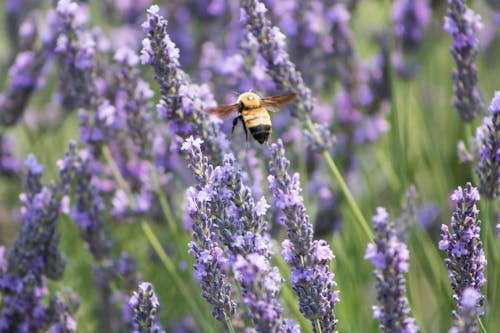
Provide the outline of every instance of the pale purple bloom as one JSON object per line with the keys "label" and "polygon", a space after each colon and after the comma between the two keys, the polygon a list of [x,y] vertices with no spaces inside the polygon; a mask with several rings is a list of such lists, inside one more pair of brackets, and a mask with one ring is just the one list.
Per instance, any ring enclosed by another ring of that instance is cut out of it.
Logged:
{"label": "pale purple bloom", "polygon": [[[467,288],[474,288],[478,293],[486,281],[484,274],[484,270],[487,262],[485,256],[482,243],[480,237],[480,228],[481,222],[478,218],[479,211],[477,205],[479,198],[479,191],[468,182],[464,188],[459,186],[450,197],[456,206],[451,218],[451,231],[446,225],[442,225],[441,230],[441,239],[439,243],[439,249],[445,251],[447,255],[445,262],[448,268],[448,274],[451,286],[454,292],[453,298],[459,308],[460,306],[460,297]],[[477,312],[479,316],[483,316],[482,307],[485,298],[482,296],[478,303],[478,307]]]}
{"label": "pale purple bloom", "polygon": [[[185,210],[191,221],[193,241],[189,243],[189,253],[195,258],[194,271],[195,278],[199,283],[202,290],[202,296],[212,305],[212,316],[223,323],[231,320],[236,310],[236,304],[232,299],[232,285],[226,281],[226,275],[224,269],[227,260],[218,242],[218,238],[213,230],[216,217],[221,216],[223,209],[215,191],[213,182],[214,172],[213,166],[208,163],[208,159],[201,152],[202,139],[190,137],[182,145],[182,149],[187,156],[189,167],[193,172],[197,181],[196,185],[191,187],[186,191]],[[209,201],[210,196],[214,194],[214,198]]]}

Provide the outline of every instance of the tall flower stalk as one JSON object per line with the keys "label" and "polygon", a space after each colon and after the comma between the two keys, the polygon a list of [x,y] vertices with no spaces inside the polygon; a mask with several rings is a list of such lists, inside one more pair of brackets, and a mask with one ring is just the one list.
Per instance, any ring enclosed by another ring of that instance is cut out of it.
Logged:
{"label": "tall flower stalk", "polygon": [[206,85],[197,85],[192,83],[188,75],[180,68],[179,59],[179,50],[171,40],[167,31],[167,21],[159,13],[159,6],[153,5],[148,10],[147,19],[142,26],[147,36],[142,42],[141,59],[142,64],[149,64],[153,67],[156,80],[160,86],[160,102],[157,107],[160,119],[168,121],[168,125],[173,137],[174,150],[178,152],[184,140],[191,135],[200,135],[206,143],[211,155],[221,160],[222,152],[228,149],[229,143],[217,123],[210,121],[207,114],[202,110],[215,105],[213,97]]}
{"label": "tall flower stalk", "polygon": [[373,242],[368,244],[364,258],[370,260],[375,267],[374,275],[376,279],[377,299],[380,304],[372,307],[373,311],[373,315],[380,323],[380,327],[383,332],[396,332],[413,333],[419,330],[414,318],[409,316],[410,310],[409,304],[406,294],[406,280],[404,275],[409,271],[409,252],[407,247],[403,240],[398,237],[398,233],[394,222],[390,222],[388,212],[382,207],[378,207],[376,214],[372,219],[375,232],[375,236]]}
{"label": "tall flower stalk", "polygon": [[476,67],[474,61],[478,51],[478,42],[477,33],[482,28],[481,17],[465,5],[464,0],[448,0],[448,5],[447,14],[444,21],[444,30],[454,37],[450,50],[456,65],[452,73],[454,95],[452,101],[455,110],[462,120],[466,122],[472,121],[482,112],[483,104],[478,86],[478,76]]}
{"label": "tall flower stalk", "polygon": [[269,173],[268,180],[269,188],[276,201],[276,208],[285,215],[282,221],[286,228],[288,238],[282,242],[284,261],[291,265],[291,276],[292,286],[299,300],[299,309],[304,316],[312,322],[314,332],[334,332],[338,323],[333,312],[335,305],[338,301],[338,291],[335,290],[334,274],[329,270],[328,263],[334,256],[327,242],[323,240],[313,240],[313,229],[306,211],[301,194],[300,180],[298,173],[290,175],[289,170],[290,162],[285,156],[282,142],[279,140],[271,145],[271,158],[269,162]]}
{"label": "tall flower stalk", "polygon": [[[7,253],[5,270],[0,270],[0,290],[2,294],[2,310],[0,320],[0,332],[27,332],[45,330],[57,323],[61,324],[57,309],[51,307],[57,303],[54,298],[53,303],[48,306],[44,305],[43,299],[47,294],[46,278],[57,280],[63,277],[66,262],[59,250],[59,241],[60,237],[57,227],[57,220],[62,212],[67,212],[63,198],[65,185],[53,184],[49,187],[44,186],[41,181],[43,169],[34,156],[30,155],[27,160],[28,172],[26,180],[25,191],[20,197],[23,204],[22,215],[24,223],[17,238]],[[69,321],[73,321],[70,316],[63,317]]]}
{"label": "tall flower stalk", "polygon": [[212,182],[213,174],[213,167],[208,162],[208,158],[201,153],[202,139],[189,137],[181,148],[187,153],[189,167],[194,174],[197,184],[187,189],[185,209],[192,221],[192,231],[193,240],[189,245],[189,252],[195,258],[194,271],[194,277],[200,285],[202,290],[202,295],[212,307],[212,314],[214,318],[220,321],[232,330],[231,320],[236,310],[236,304],[232,298],[232,287],[226,276],[224,269],[227,262],[214,231],[214,217],[223,215],[221,204],[214,200],[212,204],[210,199],[215,195]]}
{"label": "tall flower stalk", "polygon": [[[281,316],[283,309],[277,297],[281,284],[281,277],[276,267],[272,267],[270,262],[271,256],[268,241],[265,235],[260,235],[267,229],[264,217],[267,207],[265,199],[255,203],[249,187],[244,185],[241,172],[233,156],[229,154],[224,157],[222,166],[212,167],[205,156],[201,152],[201,140],[190,137],[183,146],[188,155],[189,165],[199,183],[194,187],[188,188],[186,209],[193,220],[193,236],[195,241],[190,243],[190,251],[197,261],[195,265],[195,274],[202,287],[204,297],[215,306],[213,313],[218,320],[225,319],[228,324],[228,314],[234,314],[235,306],[230,299],[230,285],[227,281],[224,288],[214,288],[213,281],[216,276],[218,281],[225,280],[221,269],[228,265],[233,268],[234,278],[242,288],[242,300],[247,307],[255,329],[259,332],[293,332],[298,328],[292,320],[283,320]],[[227,291],[226,298],[219,293]],[[218,273],[208,274],[216,268]]]}

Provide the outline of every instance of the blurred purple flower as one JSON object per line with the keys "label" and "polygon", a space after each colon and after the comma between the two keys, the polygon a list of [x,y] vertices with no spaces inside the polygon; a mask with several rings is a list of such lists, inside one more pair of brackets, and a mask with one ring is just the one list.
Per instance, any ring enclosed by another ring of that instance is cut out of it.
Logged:
{"label": "blurred purple flower", "polygon": [[[464,188],[459,186],[450,197],[455,205],[455,208],[451,218],[451,233],[447,225],[443,224],[441,228],[441,240],[439,243],[439,249],[445,251],[447,255],[445,262],[448,268],[448,274],[451,286],[454,292],[453,298],[456,303],[458,308],[460,308],[460,297],[468,287],[473,288],[479,293],[481,288],[486,282],[484,271],[487,262],[483,251],[483,247],[480,237],[480,228],[481,222],[478,218],[479,211],[477,205],[480,198],[479,191],[468,182]],[[483,313],[482,306],[484,302],[484,296],[482,296],[478,302],[478,315],[482,317]]]}
{"label": "blurred purple flower", "polygon": [[448,0],[448,4],[447,15],[444,20],[444,30],[453,36],[453,41],[450,51],[455,61],[456,67],[452,74],[454,85],[454,95],[452,103],[456,111],[463,121],[469,122],[476,118],[478,114],[482,113],[483,103],[478,88],[478,79],[477,70],[474,63],[478,47],[477,33],[482,27],[480,20],[480,16],[467,7],[463,0]]}
{"label": "blurred purple flower", "polygon": [[500,91],[496,91],[488,110],[488,115],[483,120],[483,124],[476,131],[476,141],[479,145],[479,149],[477,153],[478,164],[475,171],[479,179],[479,191],[489,199],[496,198],[500,193]]}
{"label": "blurred purple flower", "polygon": [[382,207],[378,207],[376,214],[372,218],[375,234],[373,242],[368,244],[365,254],[365,259],[370,260],[375,268],[374,275],[376,279],[377,299],[380,304],[372,307],[373,311],[373,315],[380,323],[380,327],[383,332],[417,332],[420,328],[415,324],[415,319],[409,316],[410,310],[409,304],[406,295],[406,283],[404,275],[409,269],[409,251],[403,240],[398,236],[395,223],[390,221],[387,211]]}
{"label": "blurred purple flower", "polygon": [[416,60],[410,61],[408,58],[410,52],[419,48],[423,37],[424,30],[427,26],[430,20],[431,12],[429,0],[398,0],[393,3],[392,14],[393,29],[395,48],[395,53],[393,56],[393,64],[398,74],[404,79],[412,78],[418,71]]}
{"label": "blurred purple flower", "polygon": [[[4,95],[0,95],[0,124],[7,126],[12,126],[21,118],[26,108],[33,93],[44,81],[44,67],[48,63],[52,46],[54,39],[48,39],[42,42],[39,35],[34,35],[28,44],[24,46],[21,52],[17,53],[9,70],[9,80]],[[40,22],[32,22],[32,26],[36,24],[36,28],[42,30]]]}
{"label": "blurred purple flower", "polygon": [[334,258],[328,244],[322,240],[313,240],[313,230],[304,206],[298,172],[291,177],[288,170],[291,163],[286,158],[281,139],[271,145],[271,158],[269,162],[269,169],[268,184],[271,192],[276,201],[276,208],[283,213],[288,238],[281,243],[283,248],[282,255],[285,261],[291,265],[291,276],[292,286],[299,299],[299,308],[302,314],[313,323],[313,332],[334,332],[337,323],[333,311],[338,298],[338,292],[332,289],[337,285],[334,281],[334,274],[329,271],[328,262]]}
{"label": "blurred purple flower", "polygon": [[13,139],[0,133],[0,176],[12,177],[19,175],[21,170],[22,162],[15,157],[12,153]]}
{"label": "blurred purple flower", "polygon": [[30,155],[26,162],[28,169],[25,191],[20,197],[23,204],[22,213],[23,224],[18,236],[7,253],[5,269],[0,270],[0,290],[3,296],[3,306],[0,319],[0,331],[5,332],[17,331],[23,332],[43,330],[59,321],[52,313],[56,311],[49,306],[44,305],[43,298],[47,295],[46,278],[57,280],[61,278],[65,269],[65,261],[58,249],[60,236],[57,230],[57,220],[61,212],[61,199],[63,195],[63,188],[53,183],[50,187],[45,187],[41,182],[43,166],[39,164],[34,156]]}

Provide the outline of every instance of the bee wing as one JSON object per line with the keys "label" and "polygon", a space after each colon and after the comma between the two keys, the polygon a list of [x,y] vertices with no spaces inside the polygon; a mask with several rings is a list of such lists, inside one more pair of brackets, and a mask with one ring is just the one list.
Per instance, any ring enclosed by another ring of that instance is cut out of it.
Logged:
{"label": "bee wing", "polygon": [[278,111],[282,108],[289,102],[294,99],[298,97],[296,93],[290,93],[282,95],[278,96],[268,97],[262,99],[262,103],[266,108],[269,111],[274,112]]}
{"label": "bee wing", "polygon": [[215,115],[222,119],[227,119],[229,118],[237,112],[239,108],[239,104],[235,102],[235,104],[219,106],[217,107],[206,109],[205,112],[211,115]]}

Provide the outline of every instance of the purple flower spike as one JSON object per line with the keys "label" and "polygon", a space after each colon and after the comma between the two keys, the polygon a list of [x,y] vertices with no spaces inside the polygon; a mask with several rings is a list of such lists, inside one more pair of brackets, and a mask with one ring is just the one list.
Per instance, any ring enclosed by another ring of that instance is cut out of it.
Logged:
{"label": "purple flower spike", "polygon": [[476,132],[476,140],[479,145],[478,154],[478,164],[475,171],[479,179],[479,189],[482,194],[491,199],[496,198],[500,193],[500,91],[496,91],[488,110],[488,114],[483,120],[483,125],[478,128]]}
{"label": "purple flower spike", "polygon": [[[195,266],[195,275],[204,288],[210,272],[208,263],[218,262],[233,268],[235,280],[241,285],[243,303],[248,307],[250,316],[257,332],[293,332],[298,328],[291,320],[283,320],[281,316],[283,309],[277,297],[282,281],[278,270],[270,264],[271,253],[266,233],[267,224],[264,218],[268,205],[263,197],[256,204],[249,187],[244,184],[242,173],[235,158],[230,154],[225,155],[221,166],[214,168],[208,164],[207,158],[201,154],[201,140],[189,137],[183,145],[183,150],[187,151],[190,168],[194,173],[199,184],[187,190],[186,209],[193,221],[193,237],[196,241],[191,243],[191,252],[197,259]],[[204,247],[202,255],[198,245],[204,238]],[[214,290],[207,288],[212,294],[223,292],[221,288]],[[224,258],[222,246],[227,248],[228,259]],[[211,247],[217,250],[211,253]],[[213,301],[215,297],[209,298],[204,297]],[[223,243],[218,247],[217,242]],[[215,279],[212,273],[211,280]]]}
{"label": "purple flower spike", "polygon": [[482,27],[479,16],[466,6],[463,0],[448,0],[448,6],[447,15],[444,20],[444,30],[453,36],[453,41],[450,51],[455,61],[456,67],[452,74],[454,85],[454,95],[452,103],[456,111],[463,121],[469,122],[476,118],[476,116],[482,112],[483,104],[478,88],[478,79],[477,70],[474,64],[474,60],[477,54],[478,44],[477,33]]}
{"label": "purple flower spike", "polygon": [[[479,293],[481,288],[486,282],[484,271],[487,262],[483,251],[483,247],[480,237],[480,228],[481,222],[478,218],[479,211],[476,207],[480,197],[478,190],[468,182],[464,188],[459,186],[451,196],[451,199],[456,206],[451,218],[451,232],[447,225],[442,225],[441,241],[439,243],[439,249],[445,251],[447,255],[445,262],[448,268],[448,274],[451,286],[454,292],[453,298],[456,303],[458,308],[460,308],[461,298],[467,288],[472,288]],[[481,296],[477,303],[477,314],[482,317],[483,313],[482,306],[484,302],[484,296]]]}
{"label": "purple flower spike", "polygon": [[5,262],[0,270],[0,289],[3,304],[0,316],[0,332],[31,332],[44,331],[59,322],[58,313],[51,305],[45,306],[43,300],[47,293],[46,278],[57,280],[62,277],[65,269],[65,261],[58,249],[60,237],[57,228],[57,221],[61,211],[62,187],[53,184],[49,187],[44,186],[41,182],[43,167],[39,164],[34,156],[30,155],[26,162],[28,170],[25,192],[20,196],[23,204],[22,211],[22,218],[24,222],[15,241],[6,256]]}
{"label": "purple flower spike", "polygon": [[390,222],[388,212],[382,207],[378,207],[376,214],[372,219],[374,227],[375,235],[374,241],[368,244],[365,254],[365,259],[370,260],[375,268],[374,275],[376,279],[377,299],[380,304],[372,307],[373,311],[373,315],[380,323],[380,327],[383,332],[399,332],[410,333],[417,332],[420,328],[415,324],[415,319],[409,316],[410,310],[409,304],[406,295],[406,283],[404,275],[409,269],[409,252],[405,243],[398,238],[395,223]]}
{"label": "purple flower spike", "polygon": [[159,325],[154,321],[160,305],[151,283],[143,282],[138,285],[138,291],[135,290],[129,301],[129,306],[133,312],[135,328],[139,333],[157,333],[164,332]]}
{"label": "purple flower spike", "polygon": [[202,111],[206,108],[215,106],[214,98],[206,85],[198,85],[191,83],[188,75],[180,68],[179,59],[179,51],[167,33],[167,20],[160,15],[158,6],[154,5],[147,10],[147,19],[142,26],[147,36],[143,41],[143,47],[141,53],[141,62],[152,66],[155,73],[155,78],[160,86],[161,100],[157,107],[159,118],[168,121],[168,125],[174,139],[174,150],[180,151],[180,146],[185,139],[192,135],[200,135],[206,143],[205,148],[215,157],[220,160],[223,151],[227,150],[229,143],[222,131],[218,129],[218,124],[209,120],[208,115]]}
{"label": "purple flower spike", "polygon": [[195,258],[194,275],[201,287],[203,297],[212,305],[212,315],[224,324],[230,320],[236,311],[236,303],[231,299],[232,285],[226,281],[226,276],[223,269],[227,262],[223,252],[219,246],[217,237],[213,230],[214,216],[222,216],[223,208],[220,203],[221,199],[213,198],[216,194],[213,183],[213,166],[208,163],[208,159],[201,152],[202,139],[189,137],[182,146],[182,150],[186,153],[190,168],[193,172],[197,181],[196,185],[187,189],[185,201],[185,211],[192,221],[193,241],[189,243],[189,253]]}
{"label": "purple flower spike", "polygon": [[268,186],[276,202],[276,207],[284,214],[283,223],[286,227],[288,239],[284,240],[282,244],[283,249],[282,254],[285,261],[291,265],[291,276],[292,286],[299,299],[299,308],[302,314],[313,323],[313,332],[335,332],[337,321],[333,312],[335,305],[338,300],[338,291],[335,290],[334,274],[329,271],[328,264],[334,257],[329,245],[324,240],[313,240],[313,230],[304,206],[299,177],[297,173],[291,177],[288,170],[290,163],[286,158],[282,142],[279,140],[271,145],[271,158],[269,164]]}

